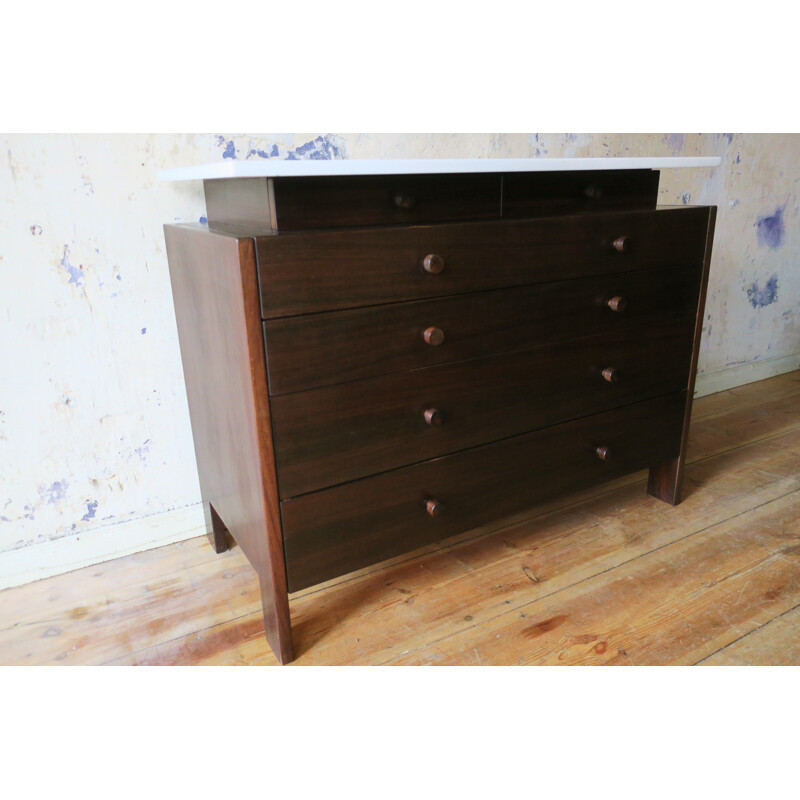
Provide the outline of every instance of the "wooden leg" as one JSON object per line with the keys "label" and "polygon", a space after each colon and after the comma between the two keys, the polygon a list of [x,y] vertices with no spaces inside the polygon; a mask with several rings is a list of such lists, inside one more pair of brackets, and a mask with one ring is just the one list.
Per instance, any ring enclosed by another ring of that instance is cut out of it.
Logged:
{"label": "wooden leg", "polygon": [[206,519],[206,526],[208,539],[217,554],[227,551],[229,548],[228,538],[229,534],[228,530],[211,503],[204,503],[204,507]]}
{"label": "wooden leg", "polygon": [[686,392],[686,405],[682,432],[679,446],[676,450],[680,455],[655,465],[649,470],[648,489],[649,494],[674,506],[680,502],[681,487],[688,440],[696,375],[703,322],[713,238],[716,216],[716,207],[710,207],[709,214],[705,254],[695,321],[694,344],[690,365],[688,386]]}
{"label": "wooden leg", "polygon": [[683,469],[682,458],[672,458],[664,461],[650,468],[647,491],[651,495],[673,506],[679,504]]}
{"label": "wooden leg", "polygon": [[279,662],[283,665],[291,662],[294,657],[288,599],[288,594],[280,590],[276,590],[272,576],[259,577],[266,638]]}
{"label": "wooden leg", "polygon": [[260,299],[253,238],[240,238],[195,226],[167,226],[165,234],[201,494],[204,502],[209,539],[216,552],[223,552],[234,540],[259,576],[267,640],[282,664],[292,660],[291,630],[277,480],[273,448]]}

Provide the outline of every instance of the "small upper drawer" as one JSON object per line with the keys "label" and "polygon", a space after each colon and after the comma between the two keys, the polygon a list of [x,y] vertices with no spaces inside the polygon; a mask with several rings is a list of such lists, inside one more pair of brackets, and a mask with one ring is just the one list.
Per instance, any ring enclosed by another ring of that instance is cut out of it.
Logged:
{"label": "small upper drawer", "polygon": [[709,216],[708,207],[688,207],[648,211],[412,227],[317,231],[256,238],[263,318],[270,318],[440,296],[616,272],[702,263]]}
{"label": "small upper drawer", "polygon": [[626,272],[433,299],[283,318],[264,322],[270,395],[280,395],[327,385],[521,349],[569,338],[611,332],[680,317],[695,317],[701,269],[688,267]]}
{"label": "small upper drawer", "polygon": [[438,221],[498,218],[501,210],[501,178],[498,174],[441,175],[414,175],[274,178],[274,206],[275,228],[280,231],[320,228],[422,223]]}
{"label": "small upper drawer", "polygon": [[509,218],[574,213],[655,208],[658,194],[659,171],[646,170],[607,170],[556,172],[524,172],[505,174],[503,184],[503,216]]}

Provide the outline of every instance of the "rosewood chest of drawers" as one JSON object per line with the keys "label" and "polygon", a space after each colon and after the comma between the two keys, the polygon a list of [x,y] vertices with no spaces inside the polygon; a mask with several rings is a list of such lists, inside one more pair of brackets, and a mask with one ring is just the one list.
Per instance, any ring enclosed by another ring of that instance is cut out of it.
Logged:
{"label": "rosewood chest of drawers", "polygon": [[301,168],[269,163],[255,177],[204,177],[208,225],[166,225],[165,235],[200,481],[209,535],[219,553],[233,537],[259,574],[267,640],[282,663],[293,658],[288,594],[487,523],[553,497],[638,470],[649,469],[648,493],[673,505],[679,498],[715,216],[714,207],[656,208],[659,172],[652,168],[616,168],[612,158],[590,169],[545,170],[535,161],[444,162],[345,162]]}

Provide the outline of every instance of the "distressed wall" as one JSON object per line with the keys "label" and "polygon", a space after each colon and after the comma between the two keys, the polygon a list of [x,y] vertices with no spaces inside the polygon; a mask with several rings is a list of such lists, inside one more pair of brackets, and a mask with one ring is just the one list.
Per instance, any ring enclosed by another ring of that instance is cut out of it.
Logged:
{"label": "distressed wall", "polygon": [[736,134],[213,134],[170,135],[4,135],[0,155],[0,288],[0,587],[202,533],[202,516],[162,232],[164,221],[203,221],[205,212],[201,184],[158,184],[154,178],[158,169],[229,159],[507,157],[721,155],[719,170],[663,170],[659,200],[663,204],[718,204],[719,214],[697,387],[706,393],[800,367],[800,240],[798,236],[798,183],[800,179],[800,135]]}

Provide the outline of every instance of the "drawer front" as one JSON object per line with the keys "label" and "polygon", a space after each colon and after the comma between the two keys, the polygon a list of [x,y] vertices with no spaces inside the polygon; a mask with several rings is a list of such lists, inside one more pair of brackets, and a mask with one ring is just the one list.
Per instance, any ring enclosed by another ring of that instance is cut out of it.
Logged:
{"label": "drawer front", "polygon": [[699,265],[703,258],[709,208],[683,208],[625,213],[398,228],[317,231],[256,238],[263,316],[270,318],[403,301],[634,270]]}
{"label": "drawer front", "polygon": [[525,172],[505,174],[503,184],[503,216],[509,218],[516,217],[633,209],[653,209],[656,205],[658,192],[659,172],[654,170],[610,170],[604,171],[546,172]]}
{"label": "drawer front", "polygon": [[[516,512],[560,493],[577,490],[654,464],[678,455],[686,394],[676,393],[428,462],[282,502],[281,507],[289,591],[296,591]],[[605,461],[597,455],[598,448],[605,448]]]}
{"label": "drawer front", "polygon": [[[279,395],[354,380],[526,348],[563,339],[617,331],[646,323],[656,324],[669,319],[695,316],[701,270],[695,267],[623,273],[430,300],[272,320],[264,322],[270,395]],[[608,302],[617,296],[625,299],[623,304],[616,303],[614,312]]]}
{"label": "drawer front", "polygon": [[501,210],[501,176],[497,174],[317,177],[275,178],[273,186],[276,227],[281,231],[331,227],[409,224],[443,221],[499,218]]}
{"label": "drawer front", "polygon": [[571,340],[533,349],[359,381],[273,398],[271,402],[276,464],[280,497],[291,497],[593,413],[687,388],[694,320],[680,320],[597,337]]}

